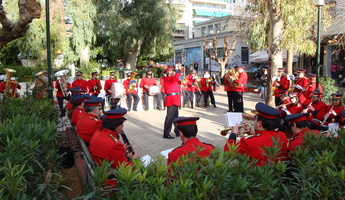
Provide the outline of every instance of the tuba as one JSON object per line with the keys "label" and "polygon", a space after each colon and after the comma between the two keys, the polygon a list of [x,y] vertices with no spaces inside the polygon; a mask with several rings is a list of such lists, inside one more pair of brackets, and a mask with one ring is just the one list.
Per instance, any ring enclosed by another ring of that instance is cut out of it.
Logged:
{"label": "tuba", "polygon": [[16,71],[12,69],[6,68],[4,70],[6,73],[5,89],[4,93],[4,97],[8,97],[13,98],[16,96],[16,91],[18,83],[18,81],[14,81],[14,86],[13,84],[11,88],[11,77]]}
{"label": "tuba", "polygon": [[[227,73],[228,73],[227,81],[232,85],[230,86],[234,86],[236,87],[240,85],[232,82],[235,80],[238,80],[239,72],[238,74],[237,68],[232,68],[230,69],[229,69]],[[231,76],[232,78],[232,79],[230,78]]]}
{"label": "tuba", "polygon": [[66,79],[66,75],[68,72],[68,70],[61,70],[55,73],[56,78],[57,77],[60,77],[59,84],[61,91],[64,97],[68,96],[67,95],[67,91],[68,89]]}

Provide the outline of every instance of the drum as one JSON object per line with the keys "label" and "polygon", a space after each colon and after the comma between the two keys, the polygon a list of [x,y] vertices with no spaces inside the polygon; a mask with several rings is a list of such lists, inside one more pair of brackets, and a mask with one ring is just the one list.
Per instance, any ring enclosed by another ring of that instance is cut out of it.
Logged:
{"label": "drum", "polygon": [[148,88],[149,94],[150,95],[156,95],[161,92],[160,91],[160,90],[158,86],[151,86]]}
{"label": "drum", "polygon": [[122,98],[124,94],[124,88],[122,83],[118,82],[114,82],[113,84],[112,82],[111,91],[111,98]]}

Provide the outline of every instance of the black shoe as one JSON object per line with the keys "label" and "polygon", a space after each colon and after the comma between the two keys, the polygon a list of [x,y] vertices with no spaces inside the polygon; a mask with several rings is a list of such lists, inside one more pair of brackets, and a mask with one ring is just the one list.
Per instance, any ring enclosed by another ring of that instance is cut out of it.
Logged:
{"label": "black shoe", "polygon": [[194,107],[195,106],[191,105],[191,108],[194,109]]}
{"label": "black shoe", "polygon": [[196,107],[200,107],[200,105],[198,104],[196,104]]}
{"label": "black shoe", "polygon": [[213,107],[216,108],[218,107],[214,104]]}
{"label": "black shoe", "polygon": [[133,109],[133,111],[137,111],[137,109]]}
{"label": "black shoe", "polygon": [[174,137],[170,135],[166,136],[163,136],[163,138],[168,139],[174,139]]}
{"label": "black shoe", "polygon": [[163,110],[159,107],[156,108],[160,111]]}
{"label": "black shoe", "polygon": [[180,135],[178,134],[176,134],[176,137],[180,137]]}

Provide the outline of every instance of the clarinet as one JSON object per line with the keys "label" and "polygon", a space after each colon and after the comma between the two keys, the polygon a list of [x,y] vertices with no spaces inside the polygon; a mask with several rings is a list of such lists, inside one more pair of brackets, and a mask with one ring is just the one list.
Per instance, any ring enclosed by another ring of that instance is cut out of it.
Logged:
{"label": "clarinet", "polygon": [[135,152],[128,139],[124,131],[122,130],[120,134],[122,138],[124,143],[128,145],[128,152],[133,154],[134,156]]}

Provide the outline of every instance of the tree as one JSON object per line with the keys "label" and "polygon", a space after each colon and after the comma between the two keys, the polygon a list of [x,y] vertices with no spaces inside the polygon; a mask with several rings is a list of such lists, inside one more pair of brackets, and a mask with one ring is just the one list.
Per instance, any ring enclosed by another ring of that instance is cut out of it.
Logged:
{"label": "tree", "polygon": [[[103,48],[105,53],[114,58],[121,58],[126,61],[126,68],[134,69],[139,56],[154,57],[158,52],[170,54],[171,42],[173,38],[173,33],[179,13],[178,9],[174,5],[163,0],[137,0],[131,1],[114,0],[110,1],[105,1],[98,4],[98,28],[100,37],[104,38]],[[108,21],[110,17],[113,21]]]}
{"label": "tree", "polygon": [[211,51],[207,51],[207,46],[209,42],[206,38],[205,36],[204,41],[205,42],[203,47],[204,51],[210,59],[212,59],[219,63],[221,66],[221,77],[223,77],[225,73],[225,66],[227,62],[235,47],[237,41],[233,38],[232,39],[232,43],[230,48],[229,40],[229,36],[225,36],[224,39],[224,44],[223,48],[224,52],[224,56],[221,58],[218,57],[218,40],[216,36],[213,37],[212,43],[213,49],[211,54]]}
{"label": "tree", "polygon": [[8,18],[3,5],[2,6],[3,1],[1,0],[0,1],[0,22],[2,26],[0,30],[0,48],[1,50],[4,46],[4,45],[16,39],[24,36],[29,27],[29,25],[36,17],[36,19],[40,18],[41,14],[41,7],[40,3],[35,0],[18,0],[19,12],[19,17],[15,23],[14,23]]}

